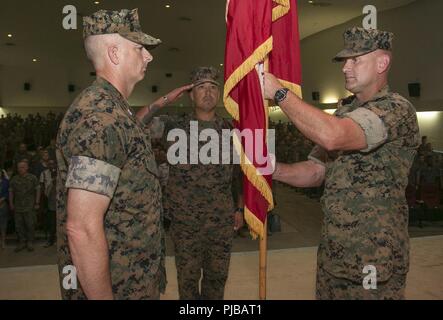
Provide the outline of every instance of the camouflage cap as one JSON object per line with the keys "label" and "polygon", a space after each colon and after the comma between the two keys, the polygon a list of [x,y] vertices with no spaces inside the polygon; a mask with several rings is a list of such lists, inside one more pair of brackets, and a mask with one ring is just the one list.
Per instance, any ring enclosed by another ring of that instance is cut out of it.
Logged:
{"label": "camouflage cap", "polygon": [[219,76],[219,71],[216,69],[212,67],[198,67],[192,71],[191,74],[191,81],[194,86],[200,85],[200,84],[208,82],[212,83],[218,86],[220,86],[220,84],[217,80]]}
{"label": "camouflage cap", "polygon": [[84,39],[91,35],[114,34],[119,34],[123,37],[129,40],[144,46],[148,50],[157,47],[161,42],[161,40],[144,33],[141,29],[138,13],[138,9],[128,10],[130,9],[123,9],[119,11],[101,10],[94,13],[90,16],[85,16],[83,19],[83,33]]}
{"label": "camouflage cap", "polygon": [[336,55],[333,59],[333,61],[341,61],[346,58],[353,57],[369,53],[379,49],[391,51],[392,49],[392,43],[394,36],[394,34],[390,32],[372,29],[366,29],[359,27],[354,27],[345,31],[343,35],[344,39],[345,48]]}

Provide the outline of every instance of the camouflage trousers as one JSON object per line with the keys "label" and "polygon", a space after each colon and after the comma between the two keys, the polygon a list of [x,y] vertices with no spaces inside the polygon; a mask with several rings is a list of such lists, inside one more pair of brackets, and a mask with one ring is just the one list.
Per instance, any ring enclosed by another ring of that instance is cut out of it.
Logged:
{"label": "camouflage trousers", "polygon": [[[223,300],[225,286],[228,275],[233,237],[234,237],[233,225],[230,224],[216,228],[204,228],[197,230],[194,227],[177,223],[173,221],[170,230],[171,237],[174,243],[175,251],[175,260],[177,271],[179,294],[180,300]],[[201,293],[199,290],[199,283],[201,279]]]}
{"label": "camouflage trousers", "polygon": [[[144,290],[120,290],[113,284],[113,292],[114,300],[160,300],[160,287],[158,282],[145,283]],[[60,287],[61,295],[63,300],[89,300],[81,287],[81,283],[79,280],[77,284],[78,288],[76,289],[67,289],[63,288],[63,283],[65,275],[63,273],[63,269],[59,265]]]}
{"label": "camouflage trousers", "polygon": [[35,222],[36,218],[34,209],[21,212],[14,212],[15,227],[18,237],[19,243],[30,242],[34,241],[35,227]]}
{"label": "camouflage trousers", "polygon": [[406,274],[394,274],[386,281],[377,283],[377,289],[365,289],[362,282],[360,283],[352,281],[348,279],[338,278],[334,276],[325,270],[321,262],[318,262],[316,284],[316,299],[319,300],[405,300],[404,296],[406,283]]}

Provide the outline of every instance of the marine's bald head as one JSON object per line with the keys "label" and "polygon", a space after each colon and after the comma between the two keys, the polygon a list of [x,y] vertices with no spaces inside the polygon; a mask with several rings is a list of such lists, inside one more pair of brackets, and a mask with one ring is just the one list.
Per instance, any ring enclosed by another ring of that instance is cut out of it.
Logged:
{"label": "marine's bald head", "polygon": [[117,47],[123,48],[123,42],[126,40],[118,34],[106,34],[102,35],[96,35],[90,36],[86,38],[84,43],[87,56],[89,60],[93,63],[95,70],[99,71],[104,69],[109,58],[109,50],[114,47],[119,48]]}

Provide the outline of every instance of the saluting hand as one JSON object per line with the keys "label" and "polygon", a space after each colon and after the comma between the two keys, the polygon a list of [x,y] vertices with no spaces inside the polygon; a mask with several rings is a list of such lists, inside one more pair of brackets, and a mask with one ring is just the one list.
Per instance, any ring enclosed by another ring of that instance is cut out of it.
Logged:
{"label": "saluting hand", "polygon": [[193,84],[189,84],[191,85],[186,85],[175,89],[170,92],[167,94],[162,98],[163,100],[162,106],[164,106],[173,102],[179,99],[185,92],[190,90],[193,88]]}

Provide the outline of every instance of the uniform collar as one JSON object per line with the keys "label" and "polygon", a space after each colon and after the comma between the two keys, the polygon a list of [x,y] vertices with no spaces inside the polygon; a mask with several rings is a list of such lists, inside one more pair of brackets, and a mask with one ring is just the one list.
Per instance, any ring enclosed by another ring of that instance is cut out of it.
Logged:
{"label": "uniform collar", "polygon": [[359,102],[356,96],[353,97],[355,97],[352,104],[353,104],[353,107],[357,108],[361,106],[370,102],[376,101],[381,98],[385,96],[391,92],[390,89],[389,85],[386,85],[378,91],[372,98],[367,101],[363,103]]}
{"label": "uniform collar", "polygon": [[97,86],[101,87],[108,91],[117,96],[121,99],[125,101],[127,100],[123,97],[123,96],[110,82],[103,78],[99,77],[98,76],[94,82],[94,85]]}
{"label": "uniform collar", "polygon": [[134,112],[131,108],[127,100],[126,99],[114,85],[105,79],[100,77],[97,77],[93,84],[94,85],[102,88],[109,92],[113,96],[124,104],[124,107],[122,106],[125,112],[129,114],[132,117],[136,116]]}
{"label": "uniform collar", "polygon": [[213,122],[218,123],[223,119],[216,113],[215,112],[215,116],[213,120],[205,121],[207,120],[201,120],[197,118],[195,111],[193,111],[193,112],[189,114],[190,119],[195,121],[208,122]]}

